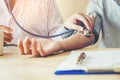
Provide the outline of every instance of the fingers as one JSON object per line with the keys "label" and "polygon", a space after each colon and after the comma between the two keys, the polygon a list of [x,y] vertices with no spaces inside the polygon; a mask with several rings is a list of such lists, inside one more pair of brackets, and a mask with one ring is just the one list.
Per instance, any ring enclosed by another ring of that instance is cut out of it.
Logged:
{"label": "fingers", "polygon": [[22,40],[19,39],[17,44],[20,52],[20,54],[24,55],[24,49]]}
{"label": "fingers", "polygon": [[38,51],[42,57],[46,56],[46,54],[41,44],[40,40],[37,40],[38,44],[37,49]]}
{"label": "fingers", "polygon": [[88,30],[92,30],[94,23],[94,19],[96,18],[92,15],[90,16],[86,16],[87,19],[90,25],[89,27],[90,29]]}
{"label": "fingers", "polygon": [[23,41],[19,39],[18,42],[18,47],[20,51],[21,54],[24,55],[28,55],[29,54],[34,56],[35,57],[41,56],[40,55],[37,50],[37,44],[36,39],[32,39],[31,41],[30,37],[27,37],[23,40],[25,41]]}
{"label": "fingers", "polygon": [[78,15],[77,13],[76,19],[77,19],[84,23],[87,28],[87,29],[91,31],[92,29],[93,24],[92,26],[93,23],[92,20],[93,22],[92,18],[84,14],[80,13]]}
{"label": "fingers", "polygon": [[[49,40],[47,41],[40,39],[39,40],[34,38],[32,40],[28,37],[27,37],[23,40],[25,41],[23,41],[19,39],[18,42],[18,47],[20,51],[20,53],[23,55],[27,55],[25,54],[29,55],[27,54],[32,55],[35,57],[43,56],[42,57],[52,54],[50,53],[53,53],[49,51],[51,51],[52,44],[53,45],[52,43],[51,46],[47,46],[45,45],[50,44],[50,41]],[[45,47],[45,51],[44,49]]]}
{"label": "fingers", "polygon": [[92,22],[94,24],[95,19],[94,15],[91,16]]}
{"label": "fingers", "polygon": [[85,16],[84,14],[84,16],[86,19],[89,25],[87,26],[86,26],[89,31],[93,30],[92,29],[92,25],[93,27],[92,23],[93,25],[92,20],[89,16]]}
{"label": "fingers", "polygon": [[73,29],[81,31],[83,30],[83,28],[79,26],[81,25],[77,25],[77,19],[74,17],[77,15],[73,15],[72,17],[67,20],[64,24],[65,27],[69,29]]}
{"label": "fingers", "polygon": [[95,18],[93,14],[91,17],[91,24],[92,22],[91,26],[92,24],[91,28],[92,26],[91,33],[94,26],[94,24]]}
{"label": "fingers", "polygon": [[87,28],[89,25],[90,25],[85,15],[81,13],[79,13],[76,15],[76,19],[84,23]]}
{"label": "fingers", "polygon": [[8,32],[12,32],[14,30],[12,28],[4,26],[5,25],[0,25],[0,30],[3,30]]}
{"label": "fingers", "polygon": [[[73,29],[83,31],[84,27],[83,26],[85,25],[89,31],[91,31],[93,27],[94,19],[94,17],[90,17],[87,15],[80,13],[78,13],[74,15],[65,22],[65,27],[70,28],[68,29]],[[82,25],[83,23],[84,25]]]}
{"label": "fingers", "polygon": [[31,54],[31,48],[30,50],[31,45],[31,41],[29,37],[26,37],[24,41],[23,41],[19,39],[18,42],[18,47],[20,51],[21,54],[24,55]]}
{"label": "fingers", "polygon": [[27,36],[23,42],[24,52],[26,54],[31,54],[31,48],[30,50],[31,46],[31,42],[30,37]]}
{"label": "fingers", "polygon": [[33,38],[32,41],[31,47],[32,51],[32,55],[35,57],[41,56],[40,55],[37,50],[37,42],[35,38]]}
{"label": "fingers", "polygon": [[43,56],[42,57],[46,56],[44,49],[43,51],[43,46],[42,46],[40,41],[39,41],[34,38],[32,40],[31,47],[32,55],[35,57]]}

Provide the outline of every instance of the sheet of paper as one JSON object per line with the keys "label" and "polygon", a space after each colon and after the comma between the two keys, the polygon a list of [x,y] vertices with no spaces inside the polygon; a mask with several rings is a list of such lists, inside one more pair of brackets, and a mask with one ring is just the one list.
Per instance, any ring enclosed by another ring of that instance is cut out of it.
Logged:
{"label": "sheet of paper", "polygon": [[76,63],[77,59],[81,52],[79,51],[72,51],[70,55],[68,57],[57,69],[58,70],[63,70],[61,71],[68,70],[79,70],[94,69],[112,69],[117,66],[119,66],[120,68],[120,50],[109,50],[105,51],[84,51],[86,55],[86,57],[82,64],[80,64],[76,65]]}

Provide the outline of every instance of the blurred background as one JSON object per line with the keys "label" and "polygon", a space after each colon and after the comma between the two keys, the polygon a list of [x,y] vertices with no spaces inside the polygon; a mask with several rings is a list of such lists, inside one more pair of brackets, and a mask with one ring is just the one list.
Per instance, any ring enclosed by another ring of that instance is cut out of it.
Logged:
{"label": "blurred background", "polygon": [[89,0],[55,0],[62,15],[64,20],[65,20],[72,15],[77,12],[81,12],[85,13],[86,12],[86,8]]}

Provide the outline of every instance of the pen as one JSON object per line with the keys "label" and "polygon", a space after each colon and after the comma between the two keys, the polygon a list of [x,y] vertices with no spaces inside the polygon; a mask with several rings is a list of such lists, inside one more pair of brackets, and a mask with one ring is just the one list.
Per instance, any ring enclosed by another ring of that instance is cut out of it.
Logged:
{"label": "pen", "polygon": [[81,52],[77,59],[77,60],[76,64],[80,63],[81,64],[85,58],[86,56],[87,55],[83,52]]}

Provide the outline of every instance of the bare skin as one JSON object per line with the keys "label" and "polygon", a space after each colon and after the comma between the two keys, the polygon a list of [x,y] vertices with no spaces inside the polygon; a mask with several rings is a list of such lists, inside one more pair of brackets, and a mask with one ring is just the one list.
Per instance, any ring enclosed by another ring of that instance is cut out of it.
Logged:
{"label": "bare skin", "polygon": [[33,57],[43,56],[43,57],[54,54],[55,52],[62,51],[71,50],[75,49],[82,48],[91,44],[92,44],[93,40],[94,42],[94,38],[95,38],[93,33],[92,32],[93,25],[94,21],[94,17],[93,16],[91,17],[88,16],[83,14],[76,14],[74,15],[68,19],[65,23],[65,26],[70,29],[72,28],[73,29],[80,30],[78,31],[83,31],[83,28],[78,24],[83,23],[84,23],[86,27],[90,30],[92,35],[90,36],[92,37],[87,37],[82,34],[78,32],[74,35],[71,36],[71,37],[64,39],[60,41],[55,41],[48,39],[34,39],[36,38],[31,39],[30,37],[26,37],[22,42],[22,40],[18,40],[18,46],[22,55],[26,55],[27,54],[35,56]]}

